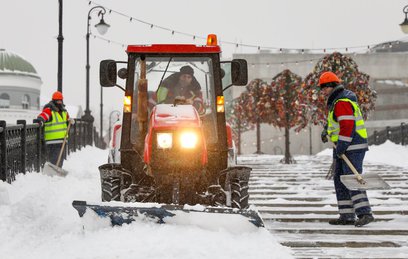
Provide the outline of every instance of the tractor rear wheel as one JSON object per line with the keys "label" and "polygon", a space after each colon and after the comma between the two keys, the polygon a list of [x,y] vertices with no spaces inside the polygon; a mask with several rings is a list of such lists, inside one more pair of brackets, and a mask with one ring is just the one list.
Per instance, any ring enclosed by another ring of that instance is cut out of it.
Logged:
{"label": "tractor rear wheel", "polygon": [[248,188],[249,190],[248,181],[236,177],[230,180],[231,194],[231,204],[232,208],[245,209],[249,207],[249,199]]}

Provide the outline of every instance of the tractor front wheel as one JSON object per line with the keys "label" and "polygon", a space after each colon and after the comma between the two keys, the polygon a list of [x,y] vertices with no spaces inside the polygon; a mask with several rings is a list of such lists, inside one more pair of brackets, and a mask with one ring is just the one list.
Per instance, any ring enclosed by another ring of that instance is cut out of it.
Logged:
{"label": "tractor front wheel", "polygon": [[102,192],[102,201],[107,201],[105,202],[114,201],[120,201],[120,189],[121,179],[117,177],[108,177],[103,179],[101,184]]}
{"label": "tractor front wheel", "polygon": [[230,180],[231,190],[231,204],[232,208],[245,209],[249,208],[249,196],[248,191],[249,187],[248,185],[248,181],[247,181],[237,177]]}

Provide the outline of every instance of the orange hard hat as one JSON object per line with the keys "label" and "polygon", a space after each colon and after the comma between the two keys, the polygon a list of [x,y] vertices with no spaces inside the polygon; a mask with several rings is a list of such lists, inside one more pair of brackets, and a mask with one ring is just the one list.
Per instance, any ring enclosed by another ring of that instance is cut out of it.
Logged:
{"label": "orange hard hat", "polygon": [[63,100],[63,96],[61,92],[57,91],[55,92],[54,92],[52,96],[52,100]]}
{"label": "orange hard hat", "polygon": [[325,71],[327,72],[322,73],[319,79],[318,87],[319,86],[320,86],[327,83],[334,82],[340,83],[340,79],[338,78],[336,74],[330,71]]}

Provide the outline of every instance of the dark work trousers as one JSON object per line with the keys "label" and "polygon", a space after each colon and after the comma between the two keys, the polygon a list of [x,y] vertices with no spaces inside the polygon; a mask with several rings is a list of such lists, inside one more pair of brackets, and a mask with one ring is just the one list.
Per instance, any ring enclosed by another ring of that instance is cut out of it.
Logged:
{"label": "dark work trousers", "polygon": [[[365,191],[348,190],[345,186],[340,180],[340,175],[352,175],[353,173],[344,160],[340,158],[336,158],[336,167],[334,177],[334,183],[336,194],[340,218],[347,219],[354,219],[356,214],[358,216],[364,214],[371,214],[371,208]],[[360,152],[356,152],[350,153],[346,152],[346,156],[354,166],[359,173],[361,174],[363,170],[363,160],[365,155],[365,151]]]}
{"label": "dark work trousers", "polygon": [[[47,152],[47,160],[53,164],[56,165],[57,163],[58,157],[60,153],[62,147],[62,143],[56,143],[54,144],[46,144]],[[64,148],[64,152],[63,152],[61,160],[59,165],[57,166],[62,167],[64,159],[65,159],[66,155],[66,148]]]}

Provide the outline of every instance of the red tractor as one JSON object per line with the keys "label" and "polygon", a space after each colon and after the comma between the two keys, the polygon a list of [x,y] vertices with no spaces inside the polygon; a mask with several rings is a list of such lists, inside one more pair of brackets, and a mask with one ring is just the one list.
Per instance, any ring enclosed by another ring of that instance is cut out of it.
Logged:
{"label": "red tractor", "polygon": [[[205,212],[230,213],[245,215],[257,226],[263,226],[262,221],[256,212],[248,210],[248,184],[251,168],[240,166],[228,167],[229,144],[225,116],[223,92],[232,85],[240,86],[247,84],[247,64],[245,60],[220,61],[221,50],[214,35],[209,35],[206,45],[200,46],[183,44],[143,45],[128,45],[128,62],[105,60],[100,63],[100,82],[103,87],[118,86],[125,92],[120,147],[120,163],[110,163],[100,166],[102,193],[102,201],[134,202],[132,205],[115,206],[87,203],[83,201],[74,201],[73,205],[82,217],[86,208],[91,208],[100,215],[111,217],[113,225],[128,222],[131,215],[142,213],[159,218],[161,222],[172,210],[185,209],[184,205],[205,204]],[[152,208],[144,206],[146,202],[155,202],[166,205]],[[117,85],[117,77],[126,80],[125,88]],[[189,84],[181,81],[183,75],[189,75]],[[117,63],[126,63],[127,66],[118,70]],[[119,217],[125,213],[126,217]]]}

